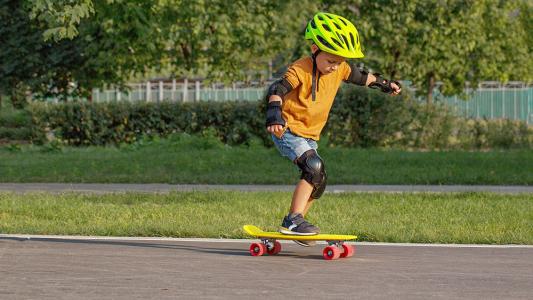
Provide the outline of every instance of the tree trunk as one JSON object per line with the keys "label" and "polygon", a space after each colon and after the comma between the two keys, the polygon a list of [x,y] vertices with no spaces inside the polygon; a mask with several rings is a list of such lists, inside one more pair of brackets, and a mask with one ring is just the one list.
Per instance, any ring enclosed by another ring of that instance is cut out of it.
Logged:
{"label": "tree trunk", "polygon": [[432,104],[433,100],[433,91],[435,87],[435,78],[434,73],[429,73],[428,76],[428,85],[427,102],[428,106]]}
{"label": "tree trunk", "polygon": [[397,79],[395,78],[397,71],[397,67],[396,67],[398,63],[399,59],[400,53],[399,51],[395,51],[393,57],[393,64],[392,69],[390,73],[391,79],[392,80]]}

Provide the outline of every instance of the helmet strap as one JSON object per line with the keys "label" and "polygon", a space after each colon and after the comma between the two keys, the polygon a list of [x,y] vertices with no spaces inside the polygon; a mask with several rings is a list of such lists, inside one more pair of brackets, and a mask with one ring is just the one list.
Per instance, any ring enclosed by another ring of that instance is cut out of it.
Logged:
{"label": "helmet strap", "polygon": [[317,77],[317,74],[316,76],[317,70],[317,68],[316,57],[320,54],[321,50],[319,49],[313,53],[312,56],[313,63],[312,80],[312,101],[315,101],[316,99],[316,93],[318,90],[319,83],[320,77],[320,71]]}

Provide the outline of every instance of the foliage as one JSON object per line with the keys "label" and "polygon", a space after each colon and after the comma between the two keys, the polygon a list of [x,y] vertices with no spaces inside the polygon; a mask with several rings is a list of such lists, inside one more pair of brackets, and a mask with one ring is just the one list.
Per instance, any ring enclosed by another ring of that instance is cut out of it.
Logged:
{"label": "foliage", "polygon": [[533,61],[530,56],[533,45],[531,37],[533,2],[518,0],[505,1],[495,0],[478,0],[474,1],[454,0],[429,1],[421,0],[385,0],[383,1],[358,1],[356,5],[348,6],[342,1],[328,1],[334,3],[332,9],[353,19],[363,37],[362,42],[366,57],[363,61],[373,68],[387,74],[392,78],[412,81],[420,94],[425,94],[430,103],[432,99],[432,93],[438,81],[442,82],[441,92],[447,95],[462,93],[467,82],[475,88],[480,80],[516,80],[529,81],[533,80]]}
{"label": "foliage", "polygon": [[80,102],[51,105],[36,103],[31,106],[35,143],[44,143],[50,134],[70,145],[100,145],[128,143],[132,143],[145,136],[167,136],[173,133],[180,133],[212,135],[227,144],[247,144],[255,138],[261,138],[267,140],[263,126],[264,120],[257,112],[257,102],[229,102],[173,103],[169,102],[157,103],[88,103]]}
{"label": "foliage", "polygon": [[31,115],[27,111],[23,110],[18,110],[11,108],[7,108],[9,109],[0,110],[0,140],[15,141],[26,141],[31,140],[32,136],[31,127]]}
{"label": "foliage", "polygon": [[[165,137],[173,133],[185,133],[215,138],[226,144],[234,145],[254,143],[258,141],[265,145],[271,145],[271,141],[264,128],[264,101],[257,102],[239,101],[240,102],[136,103],[119,102],[113,103],[89,103],[79,102],[54,105],[35,103],[30,107],[33,126],[33,139],[35,143],[45,143],[53,137],[69,145],[116,145],[133,143],[144,137]],[[505,120],[467,120],[454,115],[447,107],[440,105],[425,105],[415,101],[408,93],[401,97],[391,97],[372,90],[351,86],[343,89],[337,98],[332,110],[328,124],[323,133],[324,141],[330,146],[373,148],[428,149],[452,149],[529,148],[533,147],[533,128],[527,126],[524,122]]]}
{"label": "foliage", "polygon": [[455,115],[449,108],[443,105],[429,105],[418,102],[408,92],[398,97],[392,97],[369,89],[352,86],[347,86],[339,94],[332,109],[325,134],[330,146],[357,147],[369,148],[378,147],[408,149],[453,149],[526,148],[533,148],[533,127],[529,126],[524,122],[508,120],[464,119]]}
{"label": "foliage", "polygon": [[[152,30],[146,30],[154,23],[156,17],[145,3],[118,2],[110,6],[97,2],[97,13],[93,15],[91,20],[80,18],[77,29],[79,33],[75,38],[44,41],[42,36],[47,32],[51,16],[45,13],[39,14],[34,11],[30,12],[26,5],[20,1],[3,0],[0,9],[0,41],[2,45],[0,49],[0,93],[11,95],[14,103],[21,102],[27,97],[38,97],[58,96],[65,99],[69,96],[90,96],[92,88],[102,86],[107,83],[121,84],[137,72],[144,72],[146,64],[157,67],[159,58],[155,50],[164,47]],[[57,4],[46,1],[40,8],[58,8]],[[71,29],[66,29],[66,35],[71,34]],[[56,32],[64,32],[61,28]],[[29,18],[30,13],[35,19]],[[77,6],[76,10],[83,9]],[[148,38],[150,43],[145,43]]]}
{"label": "foliage", "polygon": [[4,46],[0,50],[0,94],[12,95],[22,106],[30,91],[38,96],[61,95],[88,96],[91,89],[106,84],[122,85],[131,78],[142,76],[147,72],[163,73],[165,77],[201,76],[211,80],[225,81],[263,79],[269,63],[273,62],[273,69],[280,69],[291,61],[308,53],[308,44],[303,38],[303,30],[307,21],[316,11],[323,10],[347,16],[359,29],[366,58],[361,61],[392,78],[412,81],[420,93],[425,93],[430,101],[437,83],[442,81],[441,91],[448,95],[462,92],[466,82],[475,87],[479,80],[532,80],[533,63],[530,58],[533,2],[520,0],[501,1],[497,0],[448,0],[434,1],[412,0],[356,1],[350,4],[340,0],[300,1],[241,0],[237,1],[207,0],[185,1],[177,0],[149,1],[99,0],[28,0],[22,1],[0,0],[0,43]]}

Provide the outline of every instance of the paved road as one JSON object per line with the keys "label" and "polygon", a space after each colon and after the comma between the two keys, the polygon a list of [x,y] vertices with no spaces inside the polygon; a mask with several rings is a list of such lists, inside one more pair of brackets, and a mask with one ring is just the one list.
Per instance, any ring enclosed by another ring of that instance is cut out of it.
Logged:
{"label": "paved road", "polygon": [[[24,192],[39,191],[58,192],[73,191],[99,193],[118,192],[154,192],[218,190],[253,191],[293,191],[295,186],[289,185],[209,185],[201,184],[197,185],[183,184],[178,184],[174,185],[168,184],[98,184],[40,183],[0,183],[0,191]],[[473,186],[463,185],[328,185],[326,192],[437,192],[485,192],[508,193],[533,193],[533,186],[489,186],[477,185]]]}
{"label": "paved road", "polygon": [[530,299],[533,294],[533,247],[450,247],[358,244],[356,256],[338,261],[326,261],[321,258],[321,247],[304,248],[291,243],[284,243],[282,252],[277,256],[251,257],[247,250],[250,241],[234,241],[142,240],[34,238],[30,239],[0,235],[0,299],[254,299],[265,297],[276,299],[283,298],[321,299],[346,298],[375,299],[458,299]]}

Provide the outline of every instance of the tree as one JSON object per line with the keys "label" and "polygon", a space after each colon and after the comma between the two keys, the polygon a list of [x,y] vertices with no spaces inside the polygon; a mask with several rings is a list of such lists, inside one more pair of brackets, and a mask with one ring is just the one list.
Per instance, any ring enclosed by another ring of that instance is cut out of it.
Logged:
{"label": "tree", "polygon": [[[28,0],[32,18],[45,22],[48,28],[43,34],[45,40],[61,41],[86,34],[83,30],[84,22],[89,23],[109,22],[118,27],[129,27],[132,19],[121,17],[125,13],[133,13],[140,16],[154,15],[158,18],[149,18],[150,26],[144,26],[146,34],[163,42],[154,46],[151,40],[146,40],[146,47],[158,54],[160,59],[175,76],[203,74],[209,78],[228,81],[250,77],[249,71],[263,71],[272,57],[279,55],[287,56],[299,43],[299,33],[303,31],[308,18],[316,11],[317,7],[311,0],[288,2],[261,0],[256,1],[246,0],[233,1],[213,0],[184,1],[178,0],[154,1],[86,0],[64,0],[54,1],[52,5],[49,0]],[[102,11],[108,18],[102,17]]]}
{"label": "tree", "polygon": [[531,45],[531,2],[520,0],[503,1],[495,0],[443,0],[435,1],[413,0],[384,0],[380,1],[359,1],[352,6],[341,5],[335,1],[330,1],[335,8],[348,15],[354,20],[363,37],[362,41],[367,64],[394,78],[410,79],[420,92],[425,92],[428,102],[431,103],[434,89],[438,80],[442,82],[441,92],[448,95],[461,93],[468,81],[474,88],[480,80],[531,80],[532,64],[530,57]]}
{"label": "tree", "polygon": [[[30,90],[34,95],[45,97],[53,95],[65,98],[70,95],[89,96],[92,88],[108,84],[122,85],[132,74],[145,72],[147,64],[154,68],[160,67],[160,50],[166,45],[157,33],[157,16],[151,8],[151,3],[144,1],[122,1],[109,6],[103,1],[95,3],[97,11],[89,18],[81,19],[76,29],[77,35],[71,38],[67,35],[60,39],[61,34],[71,32],[67,30],[57,30],[51,31],[58,35],[46,40],[50,17],[43,17],[37,13],[31,11],[27,4],[16,1],[3,0],[0,9],[0,41],[2,45],[0,49],[0,92],[11,95],[24,94]],[[31,20],[30,15],[35,16]]]}

